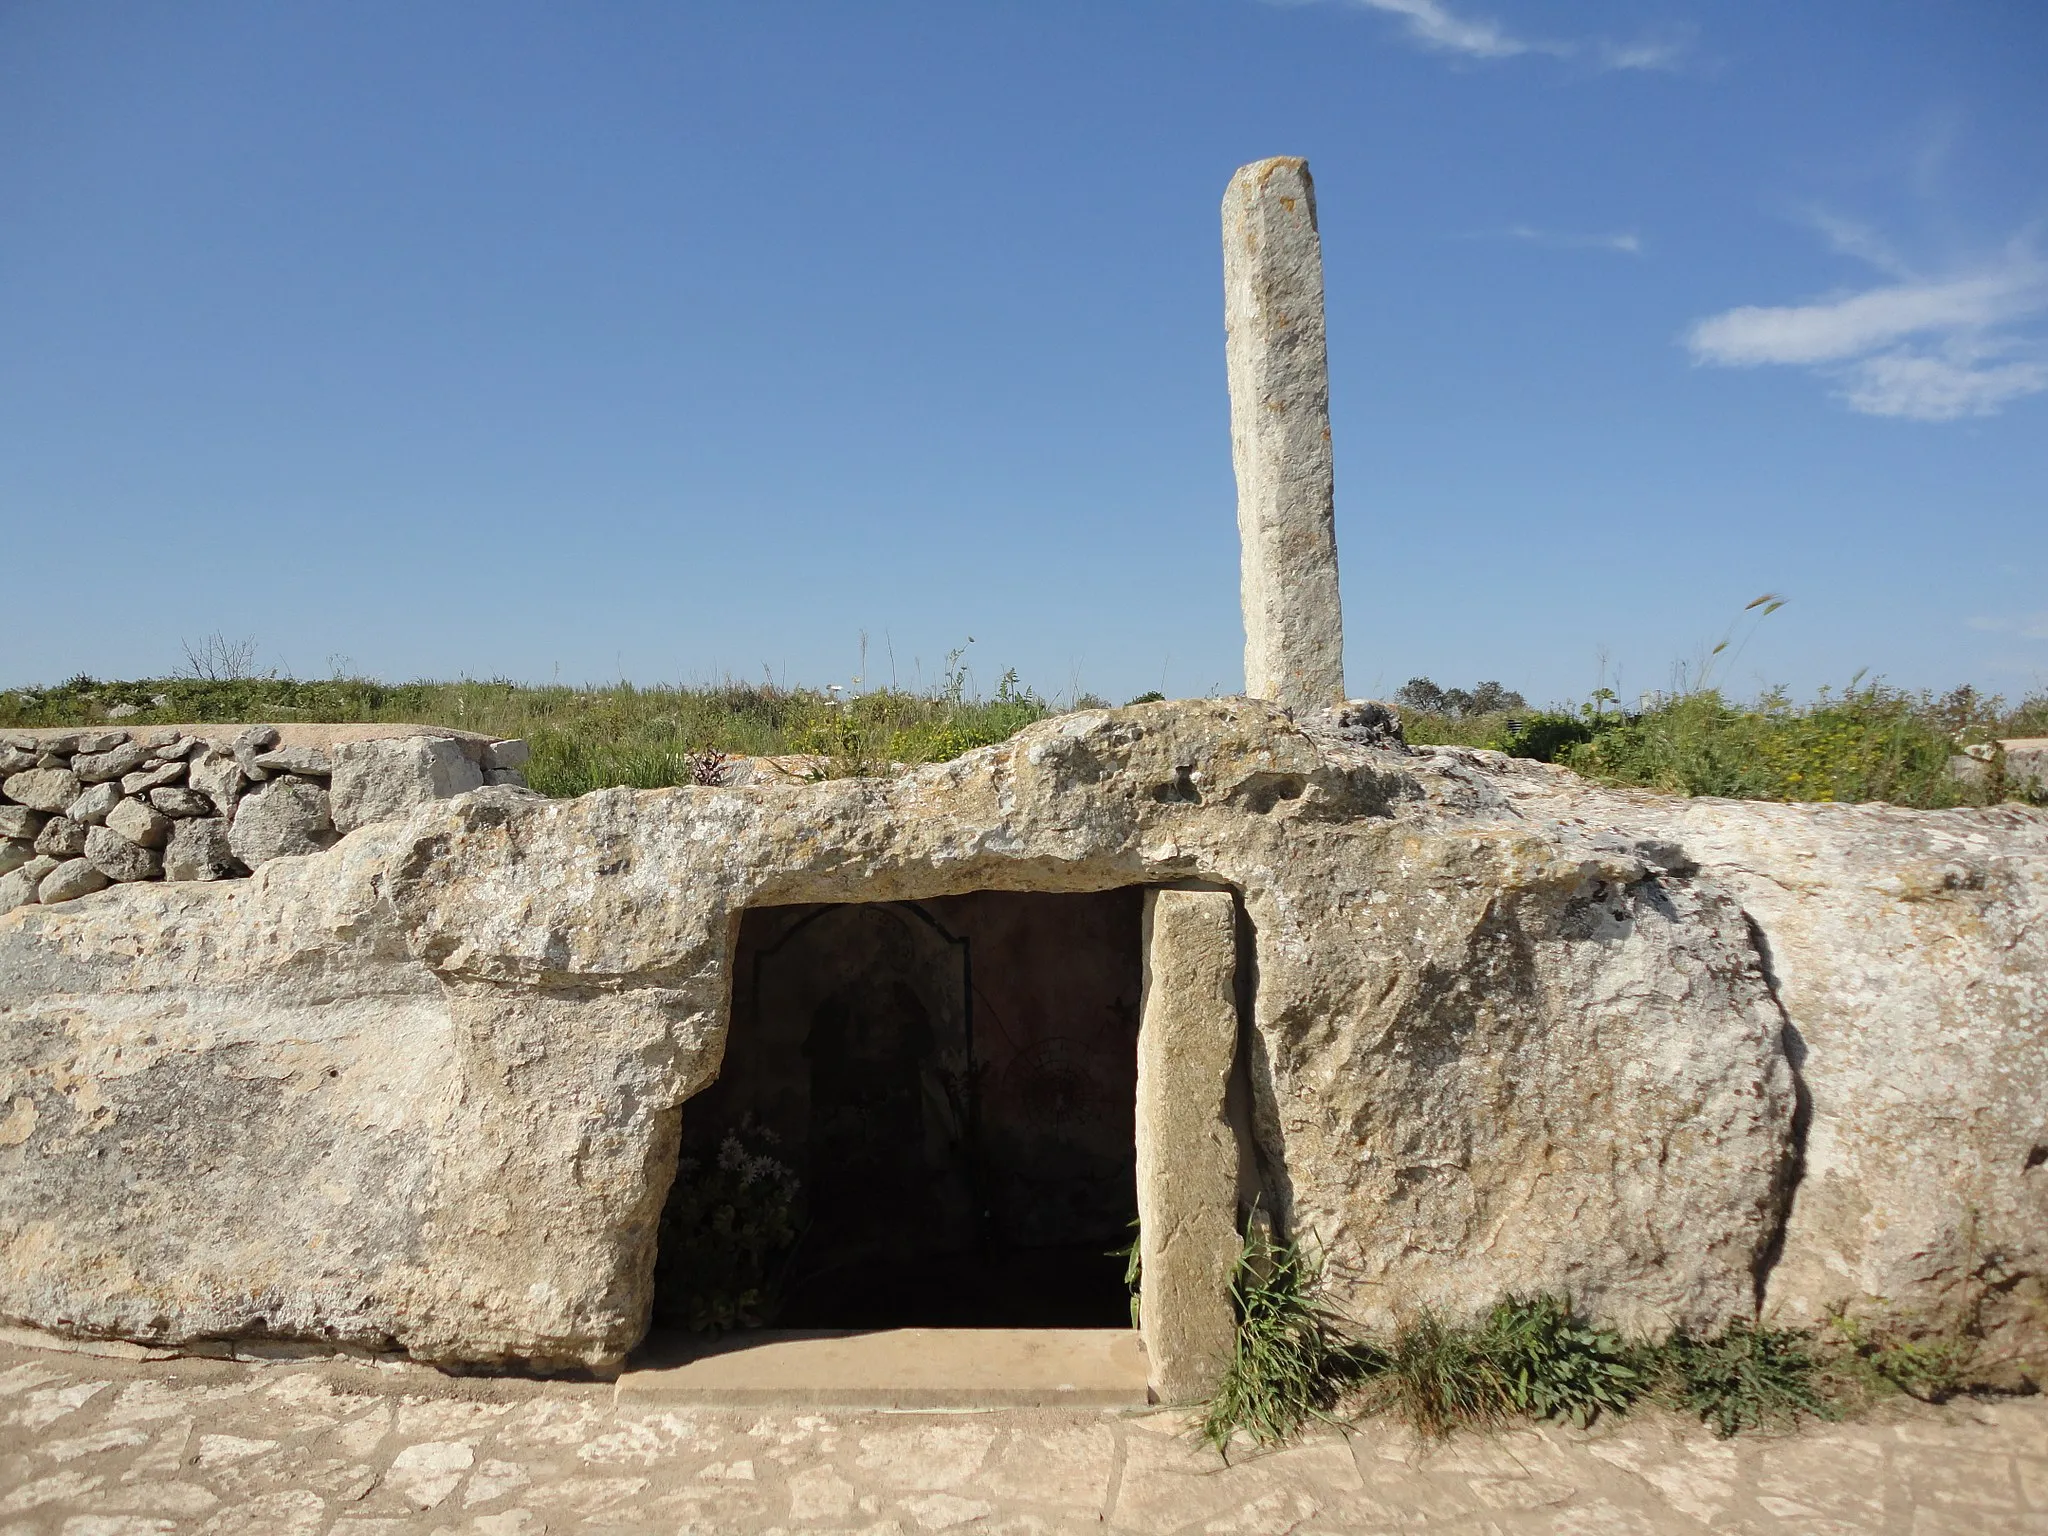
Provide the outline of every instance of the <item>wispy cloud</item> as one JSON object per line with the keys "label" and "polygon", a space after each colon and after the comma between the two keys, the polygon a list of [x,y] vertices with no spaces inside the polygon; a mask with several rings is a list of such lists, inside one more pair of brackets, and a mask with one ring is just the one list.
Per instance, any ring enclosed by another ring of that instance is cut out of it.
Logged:
{"label": "wispy cloud", "polygon": [[1554,249],[1584,249],[1601,250],[1631,255],[1641,255],[1645,246],[1636,232],[1599,233],[1587,234],[1553,231],[1517,224],[1502,232],[1505,238]]}
{"label": "wispy cloud", "polygon": [[1859,413],[1931,421],[1992,414],[2018,398],[2048,390],[2048,356],[2027,324],[2048,310],[2048,266],[2026,242],[2016,243],[1987,264],[1939,277],[1917,276],[1876,234],[1846,221],[1817,220],[1837,251],[1856,257],[1894,279],[1882,285],[1797,305],[1738,307],[1695,323],[1683,340],[1698,363],[1731,367],[1806,366],[1837,382],[1842,398]]}
{"label": "wispy cloud", "polygon": [[[1681,65],[1691,40],[1680,32],[1628,41],[1604,39],[1554,39],[1519,35],[1491,18],[1462,12],[1441,0],[1339,0],[1351,6],[1400,18],[1404,34],[1424,47],[1477,59],[1503,59],[1532,55],[1578,60],[1609,70],[1673,70]],[[1276,4],[1310,4],[1317,0],[1267,0]]]}
{"label": "wispy cloud", "polygon": [[1986,616],[1972,617],[1967,621],[1970,627],[1978,630],[2015,635],[2025,639],[2048,640],[2048,611],[2014,617],[1994,617]]}

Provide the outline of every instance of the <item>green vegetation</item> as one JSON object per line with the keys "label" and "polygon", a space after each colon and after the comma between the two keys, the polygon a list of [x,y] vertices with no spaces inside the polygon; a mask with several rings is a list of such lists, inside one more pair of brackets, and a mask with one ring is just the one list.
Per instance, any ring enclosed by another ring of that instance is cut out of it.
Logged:
{"label": "green vegetation", "polygon": [[[0,691],[0,726],[255,722],[417,722],[529,739],[533,749],[528,782],[546,794],[565,796],[617,785],[647,788],[702,782],[715,755],[809,755],[827,778],[885,772],[890,764],[940,761],[1003,739],[1054,711],[1054,705],[1007,671],[989,698],[972,691],[960,650],[949,655],[940,685],[923,691],[885,688],[862,692],[735,682],[699,687],[519,685],[506,680],[388,683],[352,677],[306,680],[250,671],[253,648],[211,639],[176,677],[112,683],[80,676],[58,685]],[[2009,776],[1995,751],[1981,772],[1959,778],[1951,768],[1958,749],[2015,737],[2048,735],[2048,693],[2014,705],[1964,686],[1937,697],[1860,679],[1801,704],[1777,689],[1745,703],[1706,685],[1655,698],[1628,712],[1605,687],[1584,703],[1538,710],[1495,681],[1449,690],[1417,677],[1395,694],[1409,741],[1487,747],[1572,768],[1595,781],[1682,794],[1770,800],[1879,801],[1929,808],[2019,800],[2048,804],[2048,787]],[[1104,703],[1084,695],[1074,708]]]}
{"label": "green vegetation", "polygon": [[814,754],[825,777],[884,771],[889,763],[937,762],[1003,739],[1054,711],[1047,701],[1006,672],[992,699],[975,697],[956,651],[941,686],[922,693],[890,688],[861,693],[731,682],[711,687],[529,686],[502,680],[389,684],[346,676],[323,681],[248,675],[188,676],[108,683],[81,676],[51,687],[0,690],[0,728],[116,723],[134,728],[166,723],[413,722],[529,739],[534,755],[526,773],[533,789],[563,797],[615,785],[650,788],[697,782],[705,754],[759,755]]}
{"label": "green vegetation", "polygon": [[1399,1418],[1425,1440],[1502,1426],[1516,1417],[1571,1420],[1583,1427],[1602,1414],[1624,1414],[1645,1401],[1697,1416],[1724,1435],[1811,1418],[1833,1421],[1896,1392],[1939,1401],[1971,1381],[1978,1348],[1971,1328],[1919,1335],[1899,1323],[1870,1324],[1837,1317],[1821,1330],[1778,1329],[1742,1320],[1709,1337],[1680,1330],[1661,1340],[1631,1340],[1587,1322],[1560,1296],[1509,1297],[1472,1324],[1424,1308],[1384,1339],[1361,1338],[1324,1298],[1324,1273],[1316,1256],[1254,1228],[1244,1241],[1233,1291],[1240,1319],[1233,1359],[1198,1425],[1204,1438],[1222,1454],[1238,1434],[1263,1447],[1288,1441],[1314,1420],[1339,1424],[1382,1413]]}
{"label": "green vegetation", "polygon": [[[1608,689],[1581,705],[1544,711],[1421,709],[1404,702],[1403,725],[1410,742],[1481,746],[1564,765],[1596,781],[1680,794],[1783,801],[1879,801],[1925,809],[1991,803],[2005,798],[2043,802],[2042,786],[2010,779],[1996,756],[1976,778],[1957,777],[1950,766],[1959,749],[2004,738],[2048,735],[2048,694],[2032,695],[2015,707],[1965,686],[1943,695],[1908,692],[1858,678],[1840,693],[1824,688],[1811,702],[1796,703],[1781,689],[1741,703],[1710,687],[1651,699],[1638,711],[1618,711]],[[1396,695],[1402,701],[1445,692],[1418,678]]]}
{"label": "green vegetation", "polygon": [[1296,1244],[1274,1242],[1256,1220],[1247,1235],[1233,1275],[1232,1292],[1239,1318],[1233,1357],[1200,1422],[1201,1434],[1224,1455],[1233,1436],[1242,1432],[1262,1447],[1278,1444],[1294,1437],[1310,1420],[1328,1420],[1346,1390],[1376,1364],[1373,1351],[1345,1342],[1341,1320],[1321,1304],[1322,1274],[1316,1257]]}
{"label": "green vegetation", "polygon": [[1713,1338],[1697,1338],[1680,1330],[1659,1348],[1663,1387],[1675,1406],[1698,1415],[1726,1438],[1746,1429],[1793,1422],[1802,1414],[1829,1420],[1841,1417],[1841,1410],[1824,1394],[1811,1333],[1767,1328],[1739,1322]]}

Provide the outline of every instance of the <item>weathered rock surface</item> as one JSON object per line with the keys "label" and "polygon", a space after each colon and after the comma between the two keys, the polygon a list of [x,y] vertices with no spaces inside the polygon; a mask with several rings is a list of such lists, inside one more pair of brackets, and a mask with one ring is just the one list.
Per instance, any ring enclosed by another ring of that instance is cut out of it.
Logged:
{"label": "weathered rock surface", "polygon": [[304,746],[293,746],[272,749],[256,755],[254,761],[257,768],[268,774],[289,773],[325,778],[332,772],[332,765],[327,753],[316,747]]}
{"label": "weathered rock surface", "polygon": [[27,863],[36,853],[35,842],[30,839],[0,838],[0,874],[10,873]]}
{"label": "weathered rock surface", "polygon": [[161,856],[155,848],[139,845],[106,825],[88,828],[83,851],[85,859],[114,882],[153,880],[161,873]]}
{"label": "weathered rock surface", "polygon": [[0,805],[0,837],[23,839],[33,839],[40,831],[47,817],[47,813],[36,811],[25,806],[13,805]]}
{"label": "weathered rock surface", "polygon": [[236,736],[230,749],[245,776],[252,781],[262,781],[268,774],[255,760],[262,754],[277,745],[280,736],[275,728],[267,725],[255,725],[247,728]]}
{"label": "weathered rock surface", "polygon": [[1801,1082],[1795,1198],[1763,1295],[1768,1312],[1795,1324],[1818,1321],[1831,1309],[1913,1312],[1946,1322],[1979,1310],[1995,1354],[2033,1351],[2035,1380],[2048,1366],[2048,1095],[2048,813],[2015,807],[1919,813],[1878,806],[1773,805],[1595,790],[1562,770],[1470,753],[1522,812],[1654,829],[1742,907],[1786,1021],[1789,1055]]}
{"label": "weathered rock surface", "polygon": [[89,824],[64,816],[50,818],[35,842],[35,851],[62,860],[83,855]]}
{"label": "weathered rock surface", "polygon": [[485,784],[482,769],[457,740],[416,736],[342,744],[333,750],[332,811],[334,826],[344,834],[369,823],[403,815],[422,804],[478,789]]}
{"label": "weathered rock surface", "polygon": [[82,857],[61,862],[42,879],[38,887],[38,898],[41,903],[54,904],[69,901],[105,888],[111,883],[109,876],[90,861]]}
{"label": "weathered rock surface", "polygon": [[1344,699],[1342,613],[1339,599],[1322,263],[1313,184],[1305,160],[1280,156],[1244,166],[1232,177],[1222,207],[1225,308],[1233,461],[1237,480],[1246,693],[1301,710],[1330,708]]}
{"label": "weathered rock surface", "polygon": [[213,747],[208,747],[188,760],[188,784],[190,788],[207,796],[208,800],[224,814],[231,814],[239,798],[250,781],[232,752]]}
{"label": "weathered rock surface", "polygon": [[316,853],[333,844],[337,837],[330,814],[328,792],[308,781],[290,776],[266,781],[239,801],[230,828],[230,840],[235,856],[252,870],[274,858]]}
{"label": "weathered rock surface", "polygon": [[151,804],[166,815],[174,818],[209,817],[214,814],[214,806],[206,797],[186,787],[174,785],[151,790],[148,797]]}
{"label": "weathered rock surface", "polygon": [[162,848],[171,833],[171,820],[146,801],[126,798],[109,813],[104,824],[111,831],[142,847]]}
{"label": "weathered rock surface", "polygon": [[[1513,1290],[1566,1289],[1603,1320],[1640,1327],[1711,1326],[1767,1305],[1806,1307],[1880,1283],[1891,1302],[1940,1306],[1952,1295],[1941,1212],[1973,1208],[2011,1298],[2043,1272],[2043,1176],[2020,1148],[2044,1134],[2048,813],[1742,805],[1605,792],[1550,769],[1468,752],[1372,747],[1367,726],[1228,700],[1079,713],[903,779],[592,794],[568,803],[489,788],[228,883],[131,884],[65,907],[24,906],[0,918],[0,1078],[32,1129],[0,1158],[0,1316],[72,1332],[172,1341],[249,1332],[404,1349],[432,1360],[610,1365],[636,1339],[649,1307],[654,1231],[675,1159],[680,1105],[714,1075],[722,1046],[734,917],[752,904],[925,898],[980,889],[1089,890],[1200,879],[1238,891],[1256,958],[1246,1065],[1267,1208],[1330,1252],[1338,1305],[1370,1324],[1425,1303],[1463,1313]],[[1932,1044],[1917,1061],[1892,1043],[1897,1029]],[[1860,1205],[1827,1192],[1854,1176]]]}
{"label": "weathered rock surface", "polygon": [[10,800],[34,810],[50,813],[62,812],[79,797],[82,787],[80,780],[66,768],[36,768],[13,774],[0,783],[0,788]]}
{"label": "weathered rock surface", "polygon": [[181,782],[188,770],[183,762],[175,761],[145,768],[124,776],[120,782],[121,792],[131,797],[144,795],[154,788]]}
{"label": "weathered rock surface", "polygon": [[170,881],[209,881],[228,878],[243,872],[243,867],[233,854],[227,821],[220,818],[201,817],[178,821],[173,828],[163,855],[164,877]]}
{"label": "weathered rock surface", "polygon": [[149,749],[139,743],[126,743],[98,753],[80,752],[70,760],[70,769],[83,781],[89,783],[117,780],[138,768],[149,757]]}
{"label": "weathered rock surface", "polygon": [[119,784],[103,781],[85,789],[67,809],[65,815],[72,821],[87,825],[103,825],[109,813],[123,800],[123,790]]}

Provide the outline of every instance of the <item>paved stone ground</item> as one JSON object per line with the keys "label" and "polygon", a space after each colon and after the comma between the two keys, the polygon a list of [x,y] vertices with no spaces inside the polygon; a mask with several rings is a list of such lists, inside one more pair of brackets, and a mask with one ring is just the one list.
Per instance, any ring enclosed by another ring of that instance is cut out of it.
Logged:
{"label": "paved stone ground", "polygon": [[945,1531],[1011,1536],[1432,1532],[1614,1536],[1674,1532],[2048,1536],[2048,1398],[1962,1403],[1937,1410],[1907,1403],[1863,1423],[1723,1442],[1691,1423],[1652,1413],[1582,1431],[1533,1428],[1423,1452],[1401,1432],[1378,1424],[1224,1467],[1164,1412],[901,1413],[693,1410],[620,1417],[606,1385],[446,1378],[420,1368],[337,1363],[137,1362],[0,1344],[0,1536],[539,1536],[543,1533],[861,1533],[896,1536]]}

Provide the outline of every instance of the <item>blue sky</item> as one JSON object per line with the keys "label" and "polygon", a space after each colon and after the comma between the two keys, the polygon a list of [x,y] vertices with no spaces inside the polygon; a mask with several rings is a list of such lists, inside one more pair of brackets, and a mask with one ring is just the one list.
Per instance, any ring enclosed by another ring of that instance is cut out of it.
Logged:
{"label": "blue sky", "polygon": [[868,680],[928,681],[964,642],[983,687],[1010,665],[1047,693],[1232,692],[1241,685],[1234,519],[1222,348],[1218,203],[1234,166],[1269,154],[1307,155],[1318,185],[1329,297],[1339,528],[1352,692],[1497,678],[1539,699],[1660,687],[1766,590],[1791,599],[1744,643],[1727,681],[1809,689],[1868,668],[1906,686],[2048,687],[2048,9],[2032,0],[1301,0],[670,0],[666,3],[0,3],[0,542],[9,578],[0,683],[162,673],[216,629],[294,672],[660,681],[760,675],[816,683]]}

